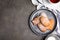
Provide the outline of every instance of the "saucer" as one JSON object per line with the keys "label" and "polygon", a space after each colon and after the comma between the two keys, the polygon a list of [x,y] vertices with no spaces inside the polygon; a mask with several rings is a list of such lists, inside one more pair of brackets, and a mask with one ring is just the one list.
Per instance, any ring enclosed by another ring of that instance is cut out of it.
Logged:
{"label": "saucer", "polygon": [[44,6],[49,8],[52,9],[60,11],[60,2],[56,3],[52,3],[46,0],[31,0],[33,4],[38,6],[39,4],[43,4]]}

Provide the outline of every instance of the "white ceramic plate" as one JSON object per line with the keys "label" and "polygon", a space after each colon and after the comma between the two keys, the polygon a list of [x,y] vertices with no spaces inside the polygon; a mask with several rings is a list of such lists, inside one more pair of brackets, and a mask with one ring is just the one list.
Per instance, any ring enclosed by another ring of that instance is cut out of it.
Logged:
{"label": "white ceramic plate", "polygon": [[37,0],[40,2],[46,6],[46,7],[56,10],[60,11],[60,2],[56,3],[54,3],[54,4],[50,2],[47,0]]}

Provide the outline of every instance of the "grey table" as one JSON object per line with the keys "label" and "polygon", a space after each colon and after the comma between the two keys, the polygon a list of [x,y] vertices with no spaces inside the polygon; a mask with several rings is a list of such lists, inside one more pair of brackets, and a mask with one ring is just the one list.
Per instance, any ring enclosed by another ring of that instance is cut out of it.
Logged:
{"label": "grey table", "polygon": [[35,8],[32,4],[30,0],[0,0],[0,40],[39,40],[43,37],[35,35],[30,29],[28,25],[28,18],[31,13],[31,12],[35,10]]}

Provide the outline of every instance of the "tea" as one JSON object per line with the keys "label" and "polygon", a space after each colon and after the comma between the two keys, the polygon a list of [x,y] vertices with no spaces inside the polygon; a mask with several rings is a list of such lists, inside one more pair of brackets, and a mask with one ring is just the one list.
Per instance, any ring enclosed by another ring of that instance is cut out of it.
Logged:
{"label": "tea", "polygon": [[58,3],[60,1],[58,0],[50,0],[50,2],[54,3]]}

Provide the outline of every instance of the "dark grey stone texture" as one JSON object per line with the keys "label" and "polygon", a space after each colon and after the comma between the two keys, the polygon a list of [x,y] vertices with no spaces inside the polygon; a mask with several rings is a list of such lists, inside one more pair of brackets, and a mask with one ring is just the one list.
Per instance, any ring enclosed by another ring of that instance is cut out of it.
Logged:
{"label": "dark grey stone texture", "polygon": [[31,12],[35,10],[35,7],[32,5],[31,0],[0,0],[0,40],[39,40],[43,37],[40,37],[34,34],[30,29],[28,25],[28,18],[31,13]]}

